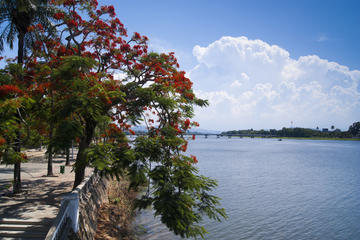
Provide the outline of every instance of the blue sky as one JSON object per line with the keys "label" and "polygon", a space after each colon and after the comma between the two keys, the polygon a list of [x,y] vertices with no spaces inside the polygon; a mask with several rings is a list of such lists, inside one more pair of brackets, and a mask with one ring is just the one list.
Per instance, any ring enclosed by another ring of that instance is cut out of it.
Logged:
{"label": "blue sky", "polygon": [[360,1],[341,0],[261,1],[240,0],[236,1],[186,0],[140,0],[136,1],[124,0],[98,0],[100,5],[114,5],[117,15],[127,28],[130,34],[136,31],[149,37],[151,49],[158,51],[175,51],[182,68],[187,71],[188,75],[194,83],[194,88],[198,96],[209,100],[210,107],[203,109],[196,109],[196,120],[200,122],[202,128],[222,130],[255,128],[253,129],[290,127],[292,120],[294,126],[317,128],[328,128],[332,125],[344,130],[355,121],[360,121],[360,13]]}
{"label": "blue sky", "polygon": [[360,65],[359,57],[360,47],[360,16],[358,12],[360,8],[360,1],[335,0],[319,1],[209,1],[202,0],[162,1],[127,1],[100,1],[106,4],[114,4],[119,17],[127,27],[130,32],[137,31],[150,37],[152,49],[159,51],[175,51],[182,66],[188,73],[193,82],[197,95],[210,100],[210,107],[203,109],[196,109],[196,120],[200,121],[201,127],[220,130],[253,128],[258,129],[290,127],[291,123],[295,126],[328,128],[333,125],[344,130],[352,123],[360,120]]}
{"label": "blue sky", "polygon": [[275,44],[289,51],[293,58],[311,54],[315,54],[322,58],[337,62],[353,69],[360,69],[360,63],[358,55],[360,51],[360,17],[359,13],[360,7],[360,1],[332,0],[272,1],[241,1],[181,0],[166,1],[162,0],[150,1],[136,1],[125,0],[121,1],[98,1],[105,4],[114,4],[119,17],[130,31],[138,31],[152,38],[160,39],[172,47],[191,52],[195,45],[205,46],[224,36],[245,36],[251,39],[260,39],[271,44]]}

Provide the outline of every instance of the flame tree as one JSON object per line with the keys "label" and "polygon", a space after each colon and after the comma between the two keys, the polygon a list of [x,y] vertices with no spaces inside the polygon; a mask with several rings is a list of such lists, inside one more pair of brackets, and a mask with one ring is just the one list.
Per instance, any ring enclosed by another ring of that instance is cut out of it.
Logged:
{"label": "flame tree", "polygon": [[[39,102],[40,106],[51,99],[52,104],[51,118],[56,119],[55,124],[56,132],[61,132],[62,125],[71,126],[77,134],[69,134],[68,142],[75,138],[78,143],[78,151],[74,167],[75,175],[74,188],[82,182],[87,165],[93,167],[102,174],[118,177],[124,174],[129,175],[132,188],[147,186],[147,192],[135,203],[138,208],[153,207],[155,214],[160,216],[163,223],[176,234],[182,237],[203,237],[207,231],[199,224],[204,215],[212,219],[220,220],[226,216],[224,209],[218,207],[219,199],[210,192],[217,186],[216,181],[198,174],[196,157],[185,155],[187,143],[182,134],[198,123],[190,121],[194,114],[193,106],[207,107],[207,101],[197,98],[192,89],[192,83],[186,76],[184,71],[179,70],[179,65],[173,53],[156,53],[148,51],[147,37],[136,33],[129,37],[124,26],[116,16],[113,6],[98,7],[97,1],[72,0],[58,1],[54,0],[50,3],[57,8],[53,18],[57,20],[55,27],[59,33],[57,37],[47,34],[40,25],[30,26],[28,30],[38,35],[32,54],[26,64],[26,71],[33,83],[26,88],[30,95]],[[148,130],[146,136],[139,136],[130,144],[125,133],[134,133],[131,127],[138,124],[145,124]],[[104,141],[94,141],[96,131],[101,131]]]}

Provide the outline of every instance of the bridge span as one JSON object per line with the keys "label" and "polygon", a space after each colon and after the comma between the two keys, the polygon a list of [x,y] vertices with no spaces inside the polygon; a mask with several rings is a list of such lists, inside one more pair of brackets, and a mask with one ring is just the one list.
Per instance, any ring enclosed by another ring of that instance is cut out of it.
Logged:
{"label": "bridge span", "polygon": [[203,137],[208,138],[210,136],[216,136],[216,138],[225,137],[231,138],[232,137],[241,137],[239,138],[246,137],[254,138],[257,137],[266,138],[277,137],[273,135],[257,134],[225,134],[207,133],[186,133],[183,135],[190,136],[194,135],[197,136],[205,136]]}
{"label": "bridge span", "polygon": [[[211,136],[215,136],[216,138],[227,137],[229,138],[234,137],[240,137],[238,138],[246,137],[253,138],[258,137],[263,138],[267,138],[278,137],[274,135],[256,134],[226,134],[208,133],[185,133],[182,135],[187,136],[194,136],[192,135],[199,136],[204,136],[204,138],[207,138]],[[137,133],[134,135],[128,134],[126,135],[135,136],[139,136],[144,135],[146,134],[142,132],[141,133]]]}

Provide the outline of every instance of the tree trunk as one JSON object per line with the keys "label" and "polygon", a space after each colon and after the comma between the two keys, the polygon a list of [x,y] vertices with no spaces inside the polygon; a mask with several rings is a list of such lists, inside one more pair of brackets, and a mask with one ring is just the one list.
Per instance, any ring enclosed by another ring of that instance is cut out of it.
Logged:
{"label": "tree trunk", "polygon": [[18,39],[18,56],[17,63],[22,65],[23,64],[24,50],[24,43],[25,33],[23,33],[20,31],[19,30]]}
{"label": "tree trunk", "polygon": [[[13,189],[13,194],[21,192],[22,185],[21,182],[21,161],[14,163],[14,176]],[[15,152],[21,153],[21,135],[19,131],[17,131],[16,134],[17,136],[16,141],[14,148]]]}
{"label": "tree trunk", "polygon": [[53,123],[50,123],[49,142],[50,141],[49,145],[48,146],[48,161],[47,176],[54,176],[53,171],[53,165],[52,167],[53,161],[53,149],[52,144],[53,138],[52,140],[53,134]]}
{"label": "tree trunk", "polygon": [[[21,162],[16,162],[14,165],[14,178],[13,189],[13,193],[17,193],[21,192],[21,166]],[[19,32],[18,37],[18,56],[17,63],[22,66],[23,62],[24,48],[24,38],[25,34],[21,32]],[[19,131],[17,131],[16,134],[17,135],[15,147],[14,148],[15,152],[21,153],[21,135]],[[20,123],[20,120],[18,120],[18,123]]]}
{"label": "tree trunk", "polygon": [[53,155],[51,143],[48,148],[48,163],[47,172],[47,176],[54,176],[53,171],[52,162],[53,164]]}
{"label": "tree trunk", "polygon": [[52,148],[53,143],[53,139],[54,121],[53,117],[54,107],[54,101],[52,91],[50,91],[50,110],[51,114],[50,119],[49,140],[48,153],[48,163],[47,176],[54,176],[53,171],[53,146]]}
{"label": "tree trunk", "polygon": [[74,190],[84,179],[85,175],[85,170],[87,165],[87,161],[85,151],[90,145],[93,137],[95,128],[96,127],[96,123],[97,122],[92,119],[85,119],[86,123],[84,135],[81,139],[80,142],[75,164],[75,179],[73,187]]}
{"label": "tree trunk", "polygon": [[66,148],[65,152],[66,150],[66,161],[65,165],[68,166],[70,166],[70,148]]}
{"label": "tree trunk", "polygon": [[17,193],[21,192],[21,162],[19,162],[14,164],[14,175],[13,192],[14,194]]}

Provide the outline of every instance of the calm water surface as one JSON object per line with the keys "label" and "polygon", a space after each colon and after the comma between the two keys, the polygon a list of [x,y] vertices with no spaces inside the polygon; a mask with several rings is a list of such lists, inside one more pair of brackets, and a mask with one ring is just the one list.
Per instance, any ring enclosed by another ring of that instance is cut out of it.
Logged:
{"label": "calm water surface", "polygon": [[[226,239],[230,240],[239,239],[255,240],[262,239],[290,239],[294,240],[317,239],[337,239],[356,240],[360,239],[360,141],[285,140],[281,141],[274,139],[205,138],[200,137],[189,145],[189,153],[197,156],[199,160],[198,166],[202,174],[218,180],[219,185],[214,194],[222,198],[222,206],[226,209],[229,219],[220,223],[216,222],[204,221],[204,226],[209,232],[205,239]],[[166,230],[159,220],[153,218],[151,211],[146,211],[139,215],[135,222],[143,232],[139,239],[180,239]]]}

